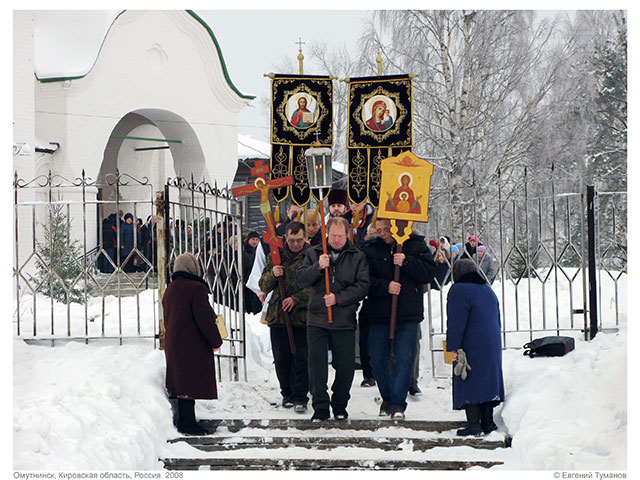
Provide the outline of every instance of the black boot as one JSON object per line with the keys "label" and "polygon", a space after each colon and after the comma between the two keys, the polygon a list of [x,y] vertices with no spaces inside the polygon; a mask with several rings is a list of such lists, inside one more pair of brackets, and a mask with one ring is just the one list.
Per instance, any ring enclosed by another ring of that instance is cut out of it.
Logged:
{"label": "black boot", "polygon": [[480,404],[481,412],[481,417],[480,422],[483,433],[487,434],[497,430],[497,426],[493,420],[493,407],[491,403],[487,402],[487,403]]}
{"label": "black boot", "polygon": [[178,421],[177,428],[179,432],[188,435],[195,435],[200,436],[209,434],[209,431],[206,430],[197,425],[195,417],[195,400],[191,399],[178,399]]}
{"label": "black boot", "polygon": [[474,404],[465,406],[465,411],[467,419],[467,427],[457,430],[457,435],[460,436],[478,436],[482,434],[482,428],[480,424],[481,413],[481,409],[479,404]]}
{"label": "black boot", "polygon": [[177,427],[178,421],[178,399],[176,398],[169,398],[172,414],[172,421],[174,426]]}

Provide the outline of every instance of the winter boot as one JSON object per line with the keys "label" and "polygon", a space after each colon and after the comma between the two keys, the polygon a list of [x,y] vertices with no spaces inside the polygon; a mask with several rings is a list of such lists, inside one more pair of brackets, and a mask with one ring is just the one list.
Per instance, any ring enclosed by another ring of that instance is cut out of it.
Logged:
{"label": "winter boot", "polygon": [[467,427],[460,429],[456,432],[458,436],[480,436],[482,433],[482,428],[480,424],[481,412],[481,408],[479,404],[474,404],[465,406],[465,411],[467,419]]}
{"label": "winter boot", "polygon": [[176,398],[169,398],[172,414],[172,420],[174,427],[177,427],[178,421],[178,399]]}
{"label": "winter boot", "polygon": [[330,417],[329,409],[321,409],[314,410],[314,414],[313,414],[311,419],[313,423],[316,423],[323,422],[327,421]]}
{"label": "winter boot", "polygon": [[178,399],[178,417],[177,428],[180,433],[187,435],[193,435],[200,436],[209,434],[209,431],[201,427],[196,423],[195,414],[195,400],[191,399]]}
{"label": "winter boot", "polygon": [[494,431],[498,428],[493,419],[493,406],[489,403],[480,404],[481,412],[481,416],[480,423],[483,433],[488,434]]}

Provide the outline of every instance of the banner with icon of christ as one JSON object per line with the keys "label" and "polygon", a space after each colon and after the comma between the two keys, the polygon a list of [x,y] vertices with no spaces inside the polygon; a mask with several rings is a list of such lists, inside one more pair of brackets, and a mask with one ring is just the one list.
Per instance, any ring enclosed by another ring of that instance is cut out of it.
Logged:
{"label": "banner with icon of christ", "polygon": [[332,148],[333,142],[333,87],[331,78],[327,76],[270,74],[272,81],[271,119],[271,138],[272,150],[270,163],[272,179],[290,176],[295,180],[292,186],[274,190],[274,197],[279,203],[290,196],[294,203],[300,206],[306,205],[310,201],[311,192],[308,185],[304,153],[313,143]]}

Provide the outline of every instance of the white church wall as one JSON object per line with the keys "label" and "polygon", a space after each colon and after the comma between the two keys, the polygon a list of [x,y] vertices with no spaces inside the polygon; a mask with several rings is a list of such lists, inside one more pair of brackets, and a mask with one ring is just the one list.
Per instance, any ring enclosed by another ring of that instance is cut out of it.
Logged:
{"label": "white church wall", "polygon": [[[79,177],[84,169],[87,177],[94,180],[98,178],[110,137],[122,118],[131,112],[141,112],[162,127],[162,132],[151,124],[135,127],[125,135],[180,140],[181,144],[171,144],[171,151],[135,152],[136,141],[123,140],[119,148],[118,168],[134,177],[150,176],[154,185],[162,183],[169,176],[195,174],[196,178],[231,184],[237,167],[237,127],[238,111],[250,102],[233,90],[225,78],[217,51],[209,32],[187,11],[125,11],[113,23],[91,70],[85,76],[61,80],[41,79],[31,90],[35,107],[30,109],[36,137],[48,142],[60,142],[60,149],[49,157],[53,172],[72,180]],[[98,223],[97,209],[87,209],[88,244],[98,244],[97,231],[92,226]],[[65,201],[81,202],[81,189],[63,192]],[[33,78],[32,65],[21,73],[21,77]],[[95,201],[97,189],[89,189],[87,197]],[[145,163],[153,166],[142,175]],[[75,235],[82,222],[74,222]],[[148,146],[150,142],[139,142],[139,146]],[[123,199],[130,200],[138,194]]]}
{"label": "white church wall", "polygon": [[[13,108],[13,166],[11,170],[12,178],[5,180],[13,182],[13,175],[16,171],[19,178],[25,181],[31,181],[36,176],[36,158],[43,154],[35,154],[36,141],[35,130],[34,60],[34,36],[33,31],[35,19],[33,12],[27,11],[13,11],[13,83],[14,87]],[[19,239],[32,239],[32,217],[30,208],[25,208],[18,212],[12,211],[12,217],[16,215],[20,217],[13,235],[18,235],[17,252],[12,242],[13,266],[20,268],[28,258],[32,251],[32,243]],[[18,202],[34,202],[37,198],[36,191],[32,189],[19,189]]]}
{"label": "white church wall", "polygon": [[189,123],[196,133],[206,161],[206,173],[222,181],[232,181],[236,169],[237,147],[237,113],[247,102],[230,89],[225,80],[210,35],[186,12],[140,11],[126,11],[117,18],[107,36],[95,65],[85,77],[65,82],[43,84],[38,100],[39,110],[59,112],[59,115],[41,115],[42,137],[61,136],[60,129],[66,125],[66,149],[64,156],[70,169],[80,170],[84,167],[90,176],[96,175],[100,167],[102,152],[112,130],[119,120],[128,113],[140,109],[159,109],[175,113]]}

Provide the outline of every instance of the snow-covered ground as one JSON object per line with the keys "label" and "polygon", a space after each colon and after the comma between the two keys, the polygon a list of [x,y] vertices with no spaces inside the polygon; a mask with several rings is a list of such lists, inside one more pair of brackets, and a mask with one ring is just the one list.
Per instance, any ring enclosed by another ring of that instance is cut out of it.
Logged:
{"label": "snow-covered ground", "polygon": [[[164,391],[164,357],[149,340],[129,341],[120,347],[93,341],[88,344],[77,342],[49,346],[31,346],[13,338],[13,468],[19,470],[138,470],[163,468],[157,458],[175,455],[180,444],[167,445],[166,440],[179,435],[172,424],[170,407]],[[520,350],[506,349],[503,359],[506,396],[505,404],[496,409],[496,420],[501,430],[513,437],[512,448],[499,452],[504,465],[493,470],[625,470],[627,466],[627,318],[625,301],[618,333],[600,333],[592,342],[584,342],[577,334],[576,350],[561,358],[527,358]],[[259,317],[251,315],[247,317],[247,382],[235,383],[223,377],[219,383],[219,401],[197,401],[196,413],[199,418],[300,418],[297,414],[279,406],[280,397],[271,357],[268,328],[259,322]],[[408,399],[407,419],[441,420],[445,419],[464,420],[464,413],[451,410],[450,379],[432,377],[426,322],[423,322],[420,386],[424,395]],[[361,372],[357,370],[348,411],[352,419],[378,418],[378,389],[360,387]],[[152,323],[153,295],[140,295],[140,309]],[[70,324],[83,326],[83,309],[72,309]],[[124,299],[122,312],[131,311],[133,299]],[[118,302],[109,296],[105,309],[109,311]],[[429,452],[430,458],[437,458],[438,449]],[[534,308],[533,317],[539,317],[539,306]],[[499,283],[493,285],[497,293],[501,290]],[[614,294],[606,290],[603,299]]]}

